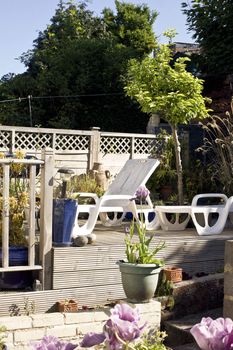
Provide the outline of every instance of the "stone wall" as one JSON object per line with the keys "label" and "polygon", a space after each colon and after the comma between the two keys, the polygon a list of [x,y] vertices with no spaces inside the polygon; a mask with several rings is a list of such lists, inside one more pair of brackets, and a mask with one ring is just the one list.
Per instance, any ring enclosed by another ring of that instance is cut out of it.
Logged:
{"label": "stone wall", "polygon": [[[82,335],[88,332],[101,332],[103,325],[110,315],[110,307],[104,307],[104,308],[89,310],[83,310],[73,313],[58,313],[34,314],[27,316],[0,317],[0,325],[4,325],[7,329],[6,334],[6,340],[7,350],[27,350],[31,349],[30,345],[30,341],[40,340],[44,335],[52,335],[68,341],[68,340],[78,344],[79,340],[82,339]],[[147,321],[149,327],[160,328],[161,313],[161,307],[160,303],[156,301],[149,302],[151,303],[135,304],[133,305],[139,308],[142,323]]]}

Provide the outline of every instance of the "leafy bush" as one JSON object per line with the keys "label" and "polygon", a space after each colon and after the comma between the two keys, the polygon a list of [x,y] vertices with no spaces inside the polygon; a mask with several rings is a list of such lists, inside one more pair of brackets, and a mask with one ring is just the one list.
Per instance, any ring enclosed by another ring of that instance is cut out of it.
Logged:
{"label": "leafy bush", "polygon": [[203,126],[207,136],[204,141],[204,146],[198,150],[202,151],[205,155],[209,164],[209,169],[210,181],[215,182],[219,188],[216,190],[223,192],[227,195],[231,196],[233,191],[233,127],[232,112],[230,113],[227,112],[225,117],[221,118],[217,116],[212,116],[207,124]]}

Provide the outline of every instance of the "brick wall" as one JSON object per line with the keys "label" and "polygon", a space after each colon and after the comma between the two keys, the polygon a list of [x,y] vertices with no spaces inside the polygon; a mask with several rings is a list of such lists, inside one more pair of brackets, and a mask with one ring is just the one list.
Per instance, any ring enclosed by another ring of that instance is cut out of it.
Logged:
{"label": "brick wall", "polygon": [[[101,332],[103,325],[110,315],[110,307],[105,307],[100,309],[86,310],[81,310],[75,313],[58,313],[34,314],[27,316],[0,317],[0,325],[4,325],[7,329],[6,334],[6,340],[7,350],[27,350],[31,349],[30,345],[30,341],[40,340],[44,335],[52,335],[68,341],[68,340],[78,344],[83,335],[88,332]],[[148,326],[159,328],[160,327],[161,313],[161,304],[155,300],[149,303],[139,304],[134,305],[139,308],[142,322],[147,321]]]}

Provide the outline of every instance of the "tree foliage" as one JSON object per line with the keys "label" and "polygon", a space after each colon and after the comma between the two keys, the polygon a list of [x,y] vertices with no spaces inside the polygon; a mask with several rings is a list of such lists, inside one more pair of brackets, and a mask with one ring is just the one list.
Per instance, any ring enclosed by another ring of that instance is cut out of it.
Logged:
{"label": "tree foliage", "polygon": [[[144,5],[140,6],[116,1],[116,14],[106,9],[101,17],[95,16],[87,7],[86,2],[77,3],[60,1],[55,13],[46,29],[40,33],[34,41],[34,48],[23,54],[21,58],[27,69],[25,73],[17,75],[5,75],[0,82],[0,100],[31,96],[33,119],[33,125],[40,125],[44,127],[54,127],[86,129],[92,126],[99,126],[103,129],[114,131],[127,131],[130,124],[132,128],[131,131],[138,132],[145,130],[146,119],[142,113],[138,110],[137,105],[124,95],[123,86],[121,76],[126,71],[127,61],[134,57],[141,58],[156,45],[156,40],[152,30],[152,26],[157,14],[150,11],[148,7]],[[28,105],[27,99],[10,103],[0,103],[0,120],[1,124],[22,125],[29,126]],[[127,114],[127,124],[125,118]]]}
{"label": "tree foliage", "polygon": [[143,112],[150,113],[160,113],[166,121],[170,124],[175,143],[176,155],[176,166],[178,177],[178,184],[179,202],[183,203],[183,191],[182,168],[180,153],[180,145],[177,133],[177,126],[181,123],[186,124],[192,119],[203,119],[209,114],[204,102],[209,99],[202,97],[203,81],[194,76],[190,73],[186,71],[186,66],[185,62],[188,58],[180,58],[171,66],[172,56],[172,52],[169,45],[160,45],[154,57],[147,57],[142,60],[131,59],[126,77],[126,84],[125,89],[128,96],[137,100]]}
{"label": "tree foliage", "polygon": [[186,1],[182,3],[183,11],[187,16],[187,20],[189,29],[194,31],[194,37],[200,45],[202,50],[200,55],[202,68],[209,73],[214,74],[221,74],[232,73],[233,69],[233,48],[231,43],[233,35],[233,24],[232,20],[233,4],[232,0],[192,0],[190,1]]}
{"label": "tree foliage", "polygon": [[156,11],[152,11],[145,5],[137,5],[130,3],[126,3],[116,0],[115,3],[117,11],[116,15],[114,15],[113,11],[107,8],[103,10],[104,20],[105,25],[106,23],[106,29],[111,32],[114,37],[117,41],[119,45],[126,47],[130,47],[134,49],[139,55],[144,55],[145,53],[149,53],[155,48],[156,44],[155,36],[152,27],[155,20],[158,15]]}

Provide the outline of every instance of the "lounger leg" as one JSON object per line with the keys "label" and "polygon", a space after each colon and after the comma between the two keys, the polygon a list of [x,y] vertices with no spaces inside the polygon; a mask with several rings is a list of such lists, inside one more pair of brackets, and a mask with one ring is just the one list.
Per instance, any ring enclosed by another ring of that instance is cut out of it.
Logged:
{"label": "lounger leg", "polygon": [[196,229],[199,235],[213,235],[220,234],[223,230],[225,226],[227,217],[227,212],[222,212],[224,211],[220,210],[217,212],[219,216],[216,222],[213,226],[209,226],[209,215],[213,214],[212,213],[210,208],[209,210],[205,208],[204,208],[202,212],[204,216],[204,226],[201,226],[198,221],[196,215],[197,214],[201,213],[200,209],[195,210],[194,206],[192,209],[192,219]]}
{"label": "lounger leg", "polygon": [[113,214],[113,218],[110,218],[108,214],[109,213],[107,213],[101,212],[103,213],[99,213],[99,215],[101,222],[104,226],[110,227],[113,226],[121,226],[122,224],[123,219],[125,218],[126,212],[120,213],[121,215],[122,216],[118,217],[119,212],[114,212]]}
{"label": "lounger leg", "polygon": [[72,238],[76,238],[78,236],[84,236],[88,235],[92,233],[96,224],[98,218],[100,203],[98,203],[95,208],[92,209],[94,210],[90,210],[88,219],[87,219],[86,223],[81,226],[79,224],[79,220],[78,218],[79,214],[79,210],[77,210],[75,224],[72,231]]}

